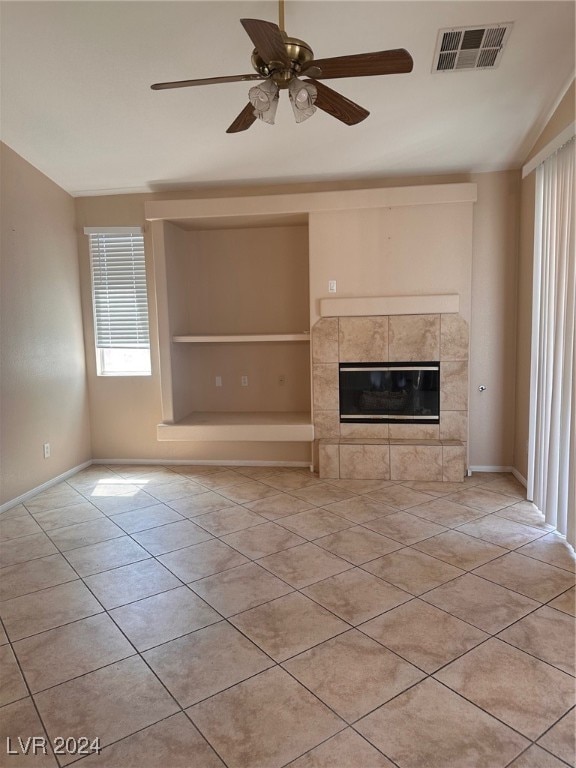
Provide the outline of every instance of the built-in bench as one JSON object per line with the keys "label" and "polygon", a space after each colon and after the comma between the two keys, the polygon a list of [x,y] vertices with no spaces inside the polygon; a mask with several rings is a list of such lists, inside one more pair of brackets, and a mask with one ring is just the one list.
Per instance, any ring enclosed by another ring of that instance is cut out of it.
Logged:
{"label": "built-in bench", "polygon": [[459,482],[464,480],[466,451],[464,443],[456,440],[378,439],[326,438],[319,440],[319,474],[321,478],[332,479],[374,479],[408,481],[436,481]]}

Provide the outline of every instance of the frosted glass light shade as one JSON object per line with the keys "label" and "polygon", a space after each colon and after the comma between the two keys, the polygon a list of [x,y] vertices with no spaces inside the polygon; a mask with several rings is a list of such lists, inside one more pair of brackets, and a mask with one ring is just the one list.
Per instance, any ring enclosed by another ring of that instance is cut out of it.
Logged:
{"label": "frosted glass light shade", "polygon": [[278,104],[278,86],[271,80],[264,80],[266,81],[249,89],[249,98],[251,103],[254,108],[254,115],[263,121],[269,124],[274,124],[275,116]]}
{"label": "frosted glass light shade", "polygon": [[297,123],[302,122],[312,116],[316,110],[314,103],[317,97],[317,90],[316,86],[310,83],[304,83],[294,76],[289,85],[289,96],[295,118]]}

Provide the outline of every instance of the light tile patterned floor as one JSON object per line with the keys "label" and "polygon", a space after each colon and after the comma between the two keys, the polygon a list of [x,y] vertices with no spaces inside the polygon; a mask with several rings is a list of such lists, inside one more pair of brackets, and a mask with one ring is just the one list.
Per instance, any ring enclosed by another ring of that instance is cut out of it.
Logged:
{"label": "light tile patterned floor", "polygon": [[[321,481],[305,469],[265,467],[125,466],[93,466],[0,516],[0,765],[29,768],[79,763],[80,768],[462,768],[558,768],[575,765],[575,561],[572,551],[542,520],[512,475],[476,474],[463,484]],[[44,736],[101,739],[101,755],[17,755],[6,755],[7,735],[13,750],[23,752],[17,738]]]}

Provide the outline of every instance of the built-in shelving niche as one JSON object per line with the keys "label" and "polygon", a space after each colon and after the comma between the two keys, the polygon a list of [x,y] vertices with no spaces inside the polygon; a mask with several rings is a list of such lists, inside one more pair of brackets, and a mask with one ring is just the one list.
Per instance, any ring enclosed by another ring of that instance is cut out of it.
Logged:
{"label": "built-in shelving niche", "polygon": [[[259,217],[258,226],[238,225],[238,220],[221,221],[207,229],[193,220],[155,222],[155,257],[161,353],[164,422],[157,427],[158,440],[269,441],[313,441],[310,398],[309,295],[308,230],[306,218],[283,222],[276,217],[267,221]],[[247,377],[247,387],[241,383]]]}

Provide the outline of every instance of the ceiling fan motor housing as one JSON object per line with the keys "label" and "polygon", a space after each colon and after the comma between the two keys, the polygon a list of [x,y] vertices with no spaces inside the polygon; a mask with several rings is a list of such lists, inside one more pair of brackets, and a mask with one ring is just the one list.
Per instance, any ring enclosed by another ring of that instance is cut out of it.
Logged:
{"label": "ceiling fan motor housing", "polygon": [[314,55],[312,50],[308,44],[302,40],[284,35],[284,43],[287,55],[291,62],[291,69],[286,69],[283,63],[271,61],[267,64],[258,53],[256,49],[254,49],[251,59],[254,69],[264,77],[272,76],[279,88],[287,88],[291,79],[300,72],[303,65],[312,60]]}

